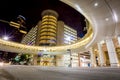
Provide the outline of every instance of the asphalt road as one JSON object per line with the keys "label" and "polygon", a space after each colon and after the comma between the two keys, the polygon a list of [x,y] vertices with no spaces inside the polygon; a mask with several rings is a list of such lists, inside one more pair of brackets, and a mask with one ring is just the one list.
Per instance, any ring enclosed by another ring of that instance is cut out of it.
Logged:
{"label": "asphalt road", "polygon": [[0,68],[0,80],[120,80],[120,68],[73,68],[57,67],[48,67],[32,66],[5,66]]}
{"label": "asphalt road", "polygon": [[0,68],[0,80],[13,80],[15,79],[11,76],[13,75],[11,75],[7,72],[4,70]]}

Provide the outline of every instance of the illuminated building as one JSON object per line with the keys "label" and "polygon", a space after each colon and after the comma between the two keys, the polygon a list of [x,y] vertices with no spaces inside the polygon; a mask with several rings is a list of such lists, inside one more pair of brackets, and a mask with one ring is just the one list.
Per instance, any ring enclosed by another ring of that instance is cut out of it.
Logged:
{"label": "illuminated building", "polygon": [[[21,43],[29,45],[45,46],[51,46],[62,45],[74,43],[77,39],[77,31],[64,24],[64,22],[62,21],[57,21],[58,15],[58,13],[52,10],[46,10],[42,12],[41,17],[42,15],[42,20],[38,22],[39,23],[28,32],[28,33],[23,39]],[[42,55],[42,58],[41,55],[38,55],[38,64],[40,60],[40,65],[44,65],[44,66],[48,65],[53,66],[51,65],[55,65],[55,61],[54,61],[56,57],[55,55]]]}
{"label": "illuminated building", "polygon": [[75,43],[77,40],[77,31],[69,26],[64,24],[64,22],[62,21],[58,21],[57,32],[57,45],[62,45]]}
{"label": "illuminated building", "polygon": [[57,21],[58,13],[52,10],[46,10],[44,11],[43,11],[41,15],[42,17],[42,21],[39,21],[37,25],[30,30],[27,35],[23,38],[21,43],[30,45],[47,46],[63,45],[68,44],[75,43],[76,40],[77,42],[77,31],[67,25],[65,25],[63,21]]}
{"label": "illuminated building", "polygon": [[37,45],[35,44],[36,40],[37,29],[37,25],[36,27],[34,27],[26,34],[28,35],[25,35],[25,38],[24,36],[22,40],[21,43],[29,45]]}
{"label": "illuminated building", "polygon": [[[118,2],[119,2],[118,0],[114,1],[105,1],[107,2],[102,1],[97,3],[97,6],[95,1],[91,2],[92,1],[88,1],[86,2],[81,0],[78,4],[78,1],[71,0],[70,2],[67,0],[61,0],[72,7],[81,13],[88,19],[90,23],[88,31],[86,36],[76,43],[69,45],[53,47],[46,47],[46,51],[50,52],[50,50],[62,51],[67,49],[70,48],[71,50],[75,50],[76,48],[76,52],[81,51],[89,51],[91,62],[91,67],[97,67],[97,65],[102,66],[100,67],[104,66],[119,67],[120,65],[120,43],[119,45],[120,37],[120,29],[119,25],[118,25],[120,21],[119,16],[120,16],[119,11]],[[45,48],[40,46],[39,48],[35,46],[30,46],[8,42],[0,40],[0,45],[2,50],[18,52],[24,52],[33,53],[33,54],[38,52],[40,50],[45,50],[43,49]],[[83,59],[87,57],[83,57],[80,59],[84,62],[85,61],[81,59]],[[114,42],[114,38],[116,39],[115,44],[112,42]],[[106,4],[102,4],[102,6],[101,7],[101,3],[104,3]],[[90,13],[91,14],[86,14],[86,13]],[[100,14],[103,13],[104,11],[104,14]],[[117,45],[114,45],[116,44],[117,41]],[[87,50],[84,50],[85,48]],[[74,4],[69,4],[72,3]],[[113,12],[110,11],[112,10]],[[112,13],[113,15],[110,14]],[[82,48],[83,50],[81,50]]]}
{"label": "illuminated building", "polygon": [[39,45],[43,45],[46,46],[44,45],[48,46],[52,46],[56,45],[57,40],[56,35],[57,37],[57,21],[58,13],[52,10],[46,10],[42,12],[41,17],[42,15],[42,20],[40,25],[37,26],[41,26],[38,28],[40,28],[39,35],[38,33],[39,36],[39,40],[38,38],[39,44]]}
{"label": "illuminated building", "polygon": [[64,25],[64,43],[67,44],[75,43],[77,40],[77,31],[73,29],[66,25]]}

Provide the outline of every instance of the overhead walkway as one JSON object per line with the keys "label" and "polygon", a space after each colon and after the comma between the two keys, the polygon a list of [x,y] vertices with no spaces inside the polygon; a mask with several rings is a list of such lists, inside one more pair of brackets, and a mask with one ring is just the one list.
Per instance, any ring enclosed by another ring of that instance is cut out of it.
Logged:
{"label": "overhead walkway", "polygon": [[43,51],[44,54],[44,48],[45,50],[45,51],[49,53],[49,52],[54,54],[60,52],[64,52],[68,49],[79,51],[80,49],[84,50],[88,48],[94,44],[100,41],[101,40],[108,38],[110,38],[114,36],[119,36],[120,34],[120,9],[120,1],[118,0],[60,0],[63,2],[69,5],[75,9],[79,12],[81,13],[87,18],[91,25],[93,30],[93,33],[90,33],[92,34],[84,38],[80,41],[76,43],[69,45],[61,46],[51,47],[47,47],[29,46],[13,42],[7,41],[3,41],[5,40],[0,39],[0,50],[3,50],[13,52],[23,53],[25,52],[30,53],[34,53],[36,54],[42,51]]}
{"label": "overhead walkway", "polygon": [[78,51],[77,52],[81,50],[85,50],[85,45],[87,45],[92,38],[93,34],[92,29],[93,28],[89,27],[88,32],[83,38],[75,43],[70,45],[58,46],[51,47],[47,46],[49,47],[45,46],[31,46],[23,44],[10,41],[7,41],[0,39],[0,50],[2,50],[12,52],[23,53],[36,54],[40,53],[45,54],[43,53],[48,54],[61,54],[66,53],[67,50],[70,49],[74,51]]}

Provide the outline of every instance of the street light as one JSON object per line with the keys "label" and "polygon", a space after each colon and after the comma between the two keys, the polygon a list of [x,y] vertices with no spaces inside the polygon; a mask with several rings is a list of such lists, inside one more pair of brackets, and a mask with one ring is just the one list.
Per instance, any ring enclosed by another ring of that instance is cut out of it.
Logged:
{"label": "street light", "polygon": [[5,40],[9,40],[9,37],[7,36],[3,36],[4,41]]}

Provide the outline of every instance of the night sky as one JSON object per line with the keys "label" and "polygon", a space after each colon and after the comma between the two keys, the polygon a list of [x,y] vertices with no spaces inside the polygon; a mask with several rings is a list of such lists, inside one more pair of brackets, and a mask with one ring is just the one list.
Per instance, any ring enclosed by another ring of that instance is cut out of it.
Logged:
{"label": "night sky", "polygon": [[[18,15],[21,15],[25,17],[26,19],[26,26],[28,31],[37,24],[40,19],[41,21],[41,12],[44,10],[49,9],[56,10],[54,11],[58,12],[59,16],[58,20],[60,20],[64,21],[64,23],[70,26],[78,31],[78,35],[79,37],[85,34],[87,32],[83,31],[83,29],[85,26],[84,16],[83,16],[78,12],[69,6],[63,3],[58,0],[4,0],[0,1],[0,19],[9,21],[13,21],[17,20]],[[12,27],[7,24],[0,22],[0,36],[1,36],[6,33],[5,32],[11,36],[12,36],[12,38],[15,42],[15,40],[19,42],[21,40],[21,36],[22,34],[18,32],[18,30],[16,28]]]}

